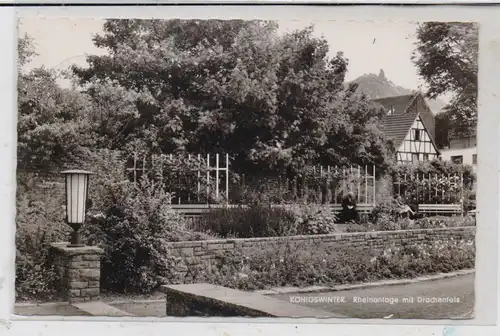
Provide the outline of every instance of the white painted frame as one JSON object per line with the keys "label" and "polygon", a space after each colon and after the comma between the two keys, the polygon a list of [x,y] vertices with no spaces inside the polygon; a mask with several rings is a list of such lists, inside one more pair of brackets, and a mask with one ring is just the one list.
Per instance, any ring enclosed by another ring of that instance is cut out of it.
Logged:
{"label": "white painted frame", "polygon": [[[183,7],[171,8],[164,13],[156,7],[151,8],[117,7],[101,8],[69,7],[23,9],[23,16],[32,15],[84,17],[167,17],[195,18],[232,17],[273,19],[278,17],[293,20],[320,20],[459,21],[477,21],[481,23],[480,30],[479,120],[478,153],[481,158],[478,168],[478,206],[481,210],[478,214],[476,278],[476,319],[471,321],[362,320],[318,321],[311,319],[294,320],[290,319],[213,319],[95,318],[22,318],[11,315],[14,299],[14,283],[13,272],[14,252],[15,132],[16,127],[15,86],[15,23],[16,8],[0,7],[0,92],[3,113],[0,113],[0,143],[0,154],[5,161],[0,167],[0,183],[3,202],[0,207],[3,223],[0,238],[1,251],[0,256],[0,334],[5,335],[77,336],[117,334],[121,336],[150,335],[188,335],[306,335],[371,335],[375,336],[408,335],[416,336],[427,335],[459,336],[464,335],[499,335],[500,328],[494,325],[498,317],[498,226],[499,212],[498,208],[500,183],[499,176],[499,115],[500,97],[497,92],[500,82],[500,8],[484,6],[478,7],[381,7],[341,7],[337,8],[315,7],[302,8],[298,7],[218,7]],[[387,0],[386,3],[415,3],[407,0]],[[419,1],[419,3],[443,3],[439,1]],[[338,0],[337,3],[352,3],[352,1]],[[87,3],[99,3],[99,0],[87,0]],[[449,1],[448,3],[463,3],[463,1]],[[487,0],[482,3],[497,3]]]}

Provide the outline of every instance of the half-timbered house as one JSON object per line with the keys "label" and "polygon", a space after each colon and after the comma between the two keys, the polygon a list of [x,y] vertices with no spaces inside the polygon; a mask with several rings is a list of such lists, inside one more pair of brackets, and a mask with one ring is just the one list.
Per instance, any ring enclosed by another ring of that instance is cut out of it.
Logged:
{"label": "half-timbered house", "polygon": [[434,139],[435,135],[435,117],[420,92],[415,94],[398,96],[376,99],[375,102],[379,104],[385,109],[386,113],[382,121],[382,129],[387,136],[392,140],[396,150],[397,160],[400,163],[406,163],[431,160],[439,157],[440,153]]}

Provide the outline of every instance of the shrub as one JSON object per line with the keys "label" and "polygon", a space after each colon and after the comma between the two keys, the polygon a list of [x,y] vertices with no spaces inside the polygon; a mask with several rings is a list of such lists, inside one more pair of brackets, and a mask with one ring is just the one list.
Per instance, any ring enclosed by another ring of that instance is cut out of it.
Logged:
{"label": "shrub", "polygon": [[373,224],[369,223],[365,223],[361,224],[353,223],[355,224],[350,224],[345,226],[344,232],[349,233],[360,232],[375,231]]}
{"label": "shrub", "polygon": [[54,299],[57,295],[56,283],[58,279],[54,268],[51,264],[49,257],[49,247],[51,242],[67,240],[70,229],[64,222],[64,214],[62,206],[64,202],[64,187],[55,186],[43,183],[44,179],[33,173],[17,172],[16,219],[16,299],[20,300],[33,299],[49,300]]}
{"label": "shrub", "polygon": [[16,202],[16,224],[18,228],[22,228],[32,232],[34,232],[40,228],[49,225],[54,228],[55,227],[59,229],[66,226],[64,219],[65,219],[64,207],[65,201],[64,196],[65,194],[63,180],[58,179],[56,183],[52,182],[53,176],[44,177],[34,173],[17,172],[17,179]]}
{"label": "shrub", "polygon": [[399,216],[399,207],[394,199],[389,199],[384,202],[380,202],[374,207],[370,213],[369,218],[370,222],[376,223],[381,220],[390,220],[395,221]]}
{"label": "shrub", "polygon": [[57,286],[59,279],[54,266],[51,262],[49,253],[50,243],[60,240],[64,240],[65,232],[59,232],[46,226],[33,231],[22,227],[17,230],[16,235],[16,300],[36,299],[45,301],[53,299],[57,297]]}
{"label": "shrub", "polygon": [[[194,156],[184,153],[176,155],[153,155],[146,161],[151,161],[151,167],[148,172],[148,179],[163,184],[164,188],[171,193],[173,197],[184,202],[188,200],[196,200],[198,202],[214,204],[223,202],[226,198],[226,190],[219,190],[218,196],[216,193],[216,180],[214,176],[207,180],[207,173],[211,174],[207,167],[207,163],[206,158]],[[234,175],[230,174],[229,179],[230,183],[235,183],[237,179]],[[198,191],[198,185],[204,186]]]}
{"label": "shrub", "polygon": [[198,228],[204,232],[210,232],[223,238],[243,238],[300,235],[325,234],[335,232],[335,216],[329,208],[310,204],[296,204],[291,206],[281,207],[272,207],[258,203],[253,203],[247,207],[227,208],[214,209],[201,217],[198,223]]}
{"label": "shrub", "polygon": [[247,207],[227,208],[221,208],[212,210],[200,218],[199,224],[199,228],[205,231],[212,232],[217,235],[226,238],[230,237],[243,238],[257,237],[282,236],[296,233],[296,217],[292,211],[279,207],[273,207],[257,204],[253,204]]}
{"label": "shrub", "polygon": [[96,174],[90,177],[89,196],[91,200],[91,207],[88,209],[90,213],[102,211],[112,206],[113,199],[110,196],[110,188],[114,185],[118,186],[129,182],[125,169],[126,161],[120,151],[106,150],[98,150],[90,154],[86,164],[85,168],[96,173]]}
{"label": "shrub", "polygon": [[291,208],[296,217],[297,229],[297,234],[302,235],[325,234],[336,232],[335,223],[337,219],[336,216],[329,207],[313,204],[299,204],[292,207]]}
{"label": "shrub", "polygon": [[170,260],[166,246],[169,241],[194,240],[205,238],[200,234],[192,234],[184,228],[184,217],[170,207],[171,195],[163,191],[161,185],[157,184],[153,186],[144,175],[140,186],[129,182],[117,183],[109,183],[105,186],[106,194],[109,200],[108,205],[102,212],[93,216],[91,222],[84,228],[88,243],[100,245],[106,251],[101,267],[101,289],[117,292],[137,292],[148,293],[167,281],[170,265]]}
{"label": "shrub", "polygon": [[[215,157],[213,154],[209,162],[207,162],[208,158],[204,155],[193,155],[183,151],[174,153],[162,153],[158,147],[154,150],[142,139],[137,138],[129,143],[121,152],[121,159],[125,159],[122,166],[128,168],[126,178],[131,181],[141,182],[143,174],[147,175],[147,179],[163,185],[166,191],[170,192],[173,198],[185,202],[188,200],[196,200],[197,202],[213,204],[223,202],[226,198],[226,190],[220,190],[216,195],[216,180],[209,166],[213,166]],[[236,175],[231,173],[228,177],[230,183],[233,184],[238,180]]]}
{"label": "shrub", "polygon": [[297,197],[290,186],[290,182],[284,177],[269,177],[253,176],[249,178],[245,175],[240,176],[235,174],[235,178],[238,182],[231,185],[229,195],[230,203],[239,204],[289,204],[294,202]]}

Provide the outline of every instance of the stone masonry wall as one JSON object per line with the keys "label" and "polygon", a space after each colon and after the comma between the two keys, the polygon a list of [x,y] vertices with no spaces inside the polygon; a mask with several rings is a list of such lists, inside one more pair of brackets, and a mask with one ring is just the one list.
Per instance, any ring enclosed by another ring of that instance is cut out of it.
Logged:
{"label": "stone masonry wall", "polygon": [[98,300],[100,291],[100,260],[103,253],[102,249],[93,246],[75,247],[68,247],[66,242],[51,244],[51,249],[52,261],[56,268],[56,271],[60,280],[59,289],[61,297],[71,302]]}
{"label": "stone masonry wall", "polygon": [[276,244],[289,242],[301,244],[305,243],[342,248],[353,247],[362,250],[371,250],[382,251],[387,247],[393,245],[400,246],[406,244],[424,244],[439,241],[445,243],[451,240],[459,240],[463,239],[468,242],[475,240],[475,227],[456,227],[454,228],[446,228],[390,231],[349,233],[284,237],[274,237],[201,241],[188,241],[167,243],[172,255],[179,257],[174,271],[185,280],[189,280],[189,276],[185,278],[188,269],[208,269],[216,262],[218,257],[232,250],[240,250],[260,248],[265,249],[269,248]]}

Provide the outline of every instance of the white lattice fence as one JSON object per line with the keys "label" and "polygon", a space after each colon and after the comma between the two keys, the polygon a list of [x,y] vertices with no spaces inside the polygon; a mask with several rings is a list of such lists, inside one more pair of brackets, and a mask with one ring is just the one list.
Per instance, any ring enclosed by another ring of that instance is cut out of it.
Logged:
{"label": "white lattice fence", "polygon": [[[229,165],[229,158],[228,154],[222,155],[218,154],[196,155],[177,156],[172,154],[164,155],[141,156],[134,152],[127,168],[131,181],[135,183],[139,182],[143,174],[153,171],[156,171],[155,178],[158,182],[171,186],[176,186],[177,193],[173,190],[168,190],[174,193],[173,203],[180,204],[189,203],[207,203],[211,201],[222,202],[228,203],[229,179],[230,172]],[[172,180],[166,182],[167,178]]]}
{"label": "white lattice fence", "polygon": [[464,194],[463,174],[447,174],[415,173],[413,174],[402,174],[397,176],[394,182],[394,192],[402,196],[408,200],[413,201],[419,204],[458,204],[462,201]]}
{"label": "white lattice fence", "polygon": [[[174,208],[183,213],[186,217],[195,218],[205,212],[217,207],[235,206],[229,196],[231,176],[229,155],[225,154],[190,155],[178,156],[172,154],[148,156],[134,153],[129,162],[127,168],[130,180],[135,183],[139,182],[144,174],[153,175],[153,180],[166,185],[174,195],[172,202]],[[353,192],[356,196],[360,206],[371,207],[375,204],[376,194],[376,172],[374,166],[355,166],[345,167],[329,166],[323,167],[319,166],[308,171],[300,178],[279,180],[280,187],[288,190],[292,200],[301,201],[305,199],[309,201],[328,204],[334,207],[339,207],[343,196],[348,192]],[[257,180],[257,185],[265,185],[265,182]],[[183,180],[176,183],[175,179]],[[244,178],[240,182],[245,183]]]}

